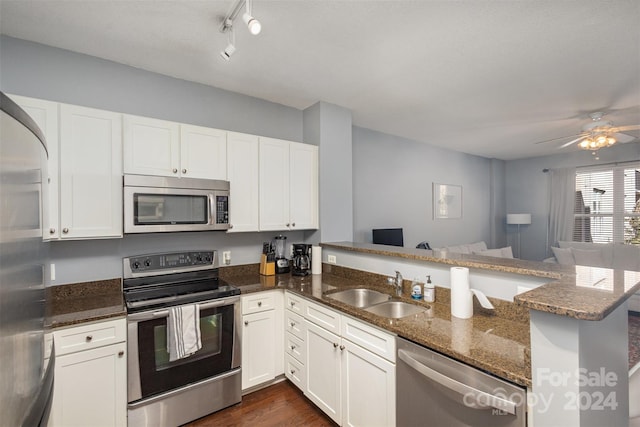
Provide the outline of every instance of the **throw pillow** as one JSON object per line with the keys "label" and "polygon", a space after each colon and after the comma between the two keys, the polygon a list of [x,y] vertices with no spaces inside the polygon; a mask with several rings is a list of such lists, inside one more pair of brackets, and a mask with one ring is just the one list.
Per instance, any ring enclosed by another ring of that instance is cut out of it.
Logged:
{"label": "throw pillow", "polygon": [[564,265],[575,265],[575,261],[574,256],[570,248],[565,248],[551,247],[554,255],[559,264]]}
{"label": "throw pillow", "polygon": [[486,243],[483,241],[482,241],[470,244],[467,245],[470,252],[473,253],[481,251],[485,251],[488,249]]}
{"label": "throw pillow", "polygon": [[509,246],[507,247],[501,248],[503,258],[514,258],[511,246]]}
{"label": "throw pillow", "polygon": [[573,254],[575,260],[575,264],[585,266],[600,267],[609,268],[605,261],[601,251],[596,249],[597,250],[589,250],[572,248],[571,250]]}

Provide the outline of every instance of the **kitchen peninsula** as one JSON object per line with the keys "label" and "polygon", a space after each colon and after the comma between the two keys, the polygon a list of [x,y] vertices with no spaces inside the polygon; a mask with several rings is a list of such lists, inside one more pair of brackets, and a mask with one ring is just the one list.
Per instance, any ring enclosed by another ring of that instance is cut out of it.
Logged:
{"label": "kitchen peninsula", "polygon": [[490,298],[502,300],[515,310],[523,308],[529,311],[530,362],[528,404],[533,425],[626,425],[628,418],[628,332],[626,300],[640,289],[640,272],[624,271],[576,266],[568,267],[535,262],[374,245],[365,243],[340,242],[323,244],[323,261],[331,260],[344,267],[389,275],[399,269],[407,277],[423,278],[429,273],[439,287],[436,292],[436,302],[441,289],[446,295],[449,286],[448,269],[453,266],[469,267],[471,286],[481,290]]}

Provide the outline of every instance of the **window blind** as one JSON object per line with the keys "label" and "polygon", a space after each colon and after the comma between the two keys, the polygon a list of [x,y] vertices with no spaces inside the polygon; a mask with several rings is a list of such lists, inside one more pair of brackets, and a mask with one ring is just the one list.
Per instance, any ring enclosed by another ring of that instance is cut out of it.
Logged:
{"label": "window blind", "polygon": [[583,242],[640,244],[640,163],[606,168],[581,169],[576,172],[576,186],[574,216],[574,227],[573,240]]}

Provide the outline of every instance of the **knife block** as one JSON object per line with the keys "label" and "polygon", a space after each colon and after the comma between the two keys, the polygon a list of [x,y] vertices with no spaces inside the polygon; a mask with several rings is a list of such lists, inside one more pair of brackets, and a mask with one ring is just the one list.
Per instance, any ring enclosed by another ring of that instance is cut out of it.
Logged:
{"label": "knife block", "polygon": [[268,276],[272,276],[275,275],[275,262],[271,261],[271,262],[267,261],[267,257],[266,253],[261,255],[260,264],[260,275]]}

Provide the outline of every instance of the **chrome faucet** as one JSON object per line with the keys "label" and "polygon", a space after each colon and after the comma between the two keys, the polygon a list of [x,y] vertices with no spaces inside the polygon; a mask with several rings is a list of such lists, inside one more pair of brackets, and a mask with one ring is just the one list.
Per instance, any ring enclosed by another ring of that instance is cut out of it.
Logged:
{"label": "chrome faucet", "polygon": [[394,281],[394,285],[396,290],[396,296],[402,296],[403,290],[403,277],[399,271],[396,271],[396,276]]}

